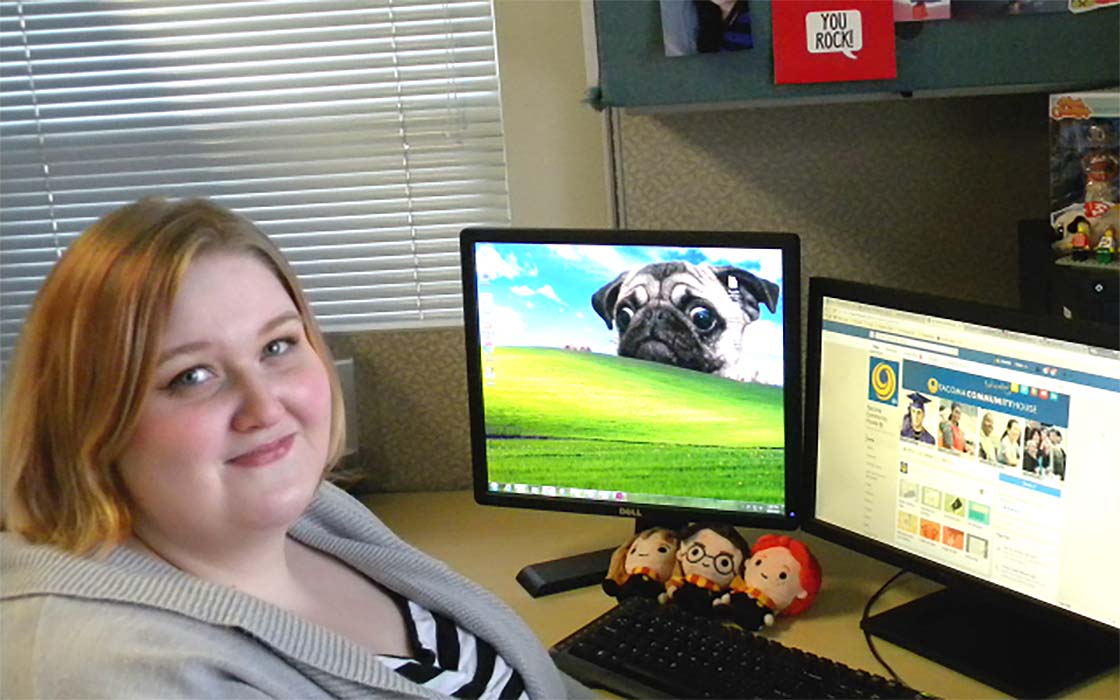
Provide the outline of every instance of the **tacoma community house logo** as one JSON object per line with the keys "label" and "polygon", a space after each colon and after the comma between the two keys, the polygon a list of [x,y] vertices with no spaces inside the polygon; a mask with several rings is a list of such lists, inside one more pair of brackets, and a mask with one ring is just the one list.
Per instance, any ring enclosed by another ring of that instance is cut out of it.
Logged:
{"label": "tacoma community house logo", "polygon": [[898,363],[878,358],[871,358],[870,382],[871,398],[883,403],[888,403],[892,405],[897,405],[898,378]]}

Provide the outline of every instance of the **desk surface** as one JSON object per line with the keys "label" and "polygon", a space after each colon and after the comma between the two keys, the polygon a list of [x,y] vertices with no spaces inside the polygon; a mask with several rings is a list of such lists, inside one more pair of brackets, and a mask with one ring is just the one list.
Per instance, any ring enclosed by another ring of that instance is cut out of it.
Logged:
{"label": "desk surface", "polygon": [[[515,580],[516,573],[527,564],[619,545],[631,534],[632,521],[619,518],[476,505],[470,492],[452,492],[380,494],[363,499],[381,519],[406,540],[491,590],[520,614],[547,647],[613,606],[614,602],[596,586],[533,599]],[[769,637],[851,666],[886,675],[866,645],[857,621],[867,600],[897,569],[805,533],[799,533],[821,562],[825,582],[812,608],[799,617],[782,621],[764,634]],[[877,638],[875,647],[909,685],[944,698],[997,698],[1006,696],[989,687]],[[934,583],[912,576],[903,578],[883,595],[875,610],[883,610],[938,588]],[[1120,671],[1115,670],[1067,692],[1069,698],[1120,698]],[[1033,653],[1025,650],[1023,663],[1047,663],[1044,648]],[[761,531],[743,530],[751,542]]]}

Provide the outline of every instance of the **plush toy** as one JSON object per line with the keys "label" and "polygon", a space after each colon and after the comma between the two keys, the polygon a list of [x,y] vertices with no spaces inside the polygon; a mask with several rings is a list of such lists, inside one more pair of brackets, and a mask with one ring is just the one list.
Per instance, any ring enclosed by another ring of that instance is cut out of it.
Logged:
{"label": "plush toy", "polygon": [[666,585],[666,591],[659,599],[663,603],[671,602],[686,610],[697,614],[709,616],[713,615],[713,602],[727,591],[733,579],[739,574],[749,548],[746,542],[734,528],[728,525],[699,523],[689,526],[680,533],[680,545],[676,555],[677,561],[673,576]]}
{"label": "plush toy", "polygon": [[674,568],[679,541],[675,532],[665,528],[654,527],[637,534],[616,550],[612,556],[607,576],[602,583],[603,591],[621,601],[635,597],[655,599],[665,591],[665,583],[669,580]]}
{"label": "plush toy", "polygon": [[768,534],[759,538],[752,549],[750,558],[744,566],[743,576],[732,581],[730,591],[722,596],[716,603],[719,613],[728,617],[745,629],[756,631],[772,625],[778,613],[790,616],[798,614],[810,606],[821,586],[822,572],[817,560],[803,543],[788,536]]}

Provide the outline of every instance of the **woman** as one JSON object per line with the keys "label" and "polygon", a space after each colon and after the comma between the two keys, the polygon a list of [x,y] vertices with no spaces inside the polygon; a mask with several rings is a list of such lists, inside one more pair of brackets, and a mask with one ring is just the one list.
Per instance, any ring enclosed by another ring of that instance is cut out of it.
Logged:
{"label": "woman", "polygon": [[997,453],[997,462],[1004,465],[1017,467],[1020,463],[1021,457],[1021,450],[1019,440],[1021,433],[1019,422],[1015,419],[1009,419],[1003,432]]}
{"label": "woman", "polygon": [[106,697],[444,697],[562,697],[588,690],[559,673],[529,629],[497,599],[399,540],[358,502],[321,479],[340,454],[344,424],[339,386],[329,354],[296,279],[278,250],[247,220],[208,202],[147,199],[115,211],[89,228],[57,263],[29,314],[12,368],[3,424],[3,530],[0,551],[3,687],[7,696]]}
{"label": "woman", "polygon": [[940,447],[951,449],[962,453],[966,451],[966,443],[963,431],[959,426],[962,413],[962,406],[956,402],[952,402],[951,407],[947,408],[942,404],[943,418],[940,426],[939,443]]}

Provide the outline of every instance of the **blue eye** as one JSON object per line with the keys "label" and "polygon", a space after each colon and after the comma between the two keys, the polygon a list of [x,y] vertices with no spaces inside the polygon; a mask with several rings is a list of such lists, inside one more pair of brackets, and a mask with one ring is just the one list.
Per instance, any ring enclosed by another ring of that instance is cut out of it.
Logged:
{"label": "blue eye", "polygon": [[266,357],[270,357],[282,355],[289,351],[296,343],[295,339],[287,338],[271,340],[263,349],[263,353]]}
{"label": "blue eye", "polygon": [[175,389],[188,388],[200,385],[213,375],[208,369],[201,367],[193,367],[178,374],[168,383],[168,388]]}

